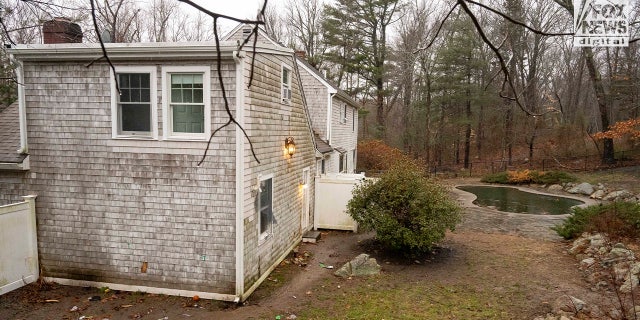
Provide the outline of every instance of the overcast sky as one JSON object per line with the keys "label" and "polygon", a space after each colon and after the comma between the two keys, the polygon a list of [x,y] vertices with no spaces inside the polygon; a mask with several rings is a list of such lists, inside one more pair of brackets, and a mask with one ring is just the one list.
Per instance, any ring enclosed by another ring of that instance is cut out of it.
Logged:
{"label": "overcast sky", "polygon": [[[222,14],[244,19],[255,19],[265,0],[193,0],[198,4],[206,8],[211,11]],[[223,33],[228,31],[238,24],[235,22],[225,20],[221,20],[220,22]],[[274,6],[277,8],[281,8],[285,0],[268,0],[268,4],[270,7]]]}

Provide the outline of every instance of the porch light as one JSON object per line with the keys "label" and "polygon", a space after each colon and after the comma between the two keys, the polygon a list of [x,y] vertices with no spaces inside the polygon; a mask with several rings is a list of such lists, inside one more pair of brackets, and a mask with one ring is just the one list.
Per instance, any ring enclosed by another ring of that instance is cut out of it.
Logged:
{"label": "porch light", "polygon": [[285,149],[287,154],[292,157],[294,154],[296,150],[296,148],[293,137],[287,137],[285,140]]}

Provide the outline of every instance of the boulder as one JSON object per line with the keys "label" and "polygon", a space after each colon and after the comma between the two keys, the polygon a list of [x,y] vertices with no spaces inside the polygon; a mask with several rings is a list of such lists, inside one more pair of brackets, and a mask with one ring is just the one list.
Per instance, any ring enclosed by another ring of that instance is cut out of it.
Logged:
{"label": "boulder", "polygon": [[547,189],[550,191],[562,191],[563,189],[563,187],[562,186],[557,184],[552,184],[554,185],[550,185]]}
{"label": "boulder", "polygon": [[596,262],[594,258],[587,258],[580,261],[580,267],[584,269],[588,269],[590,267],[596,263],[594,262]]}
{"label": "boulder", "polygon": [[587,247],[588,249],[590,242],[590,240],[586,238],[580,237],[574,241],[572,246],[568,251],[571,255],[575,255],[586,252],[585,251]]}
{"label": "boulder", "polygon": [[594,189],[592,185],[588,183],[584,182],[577,185],[569,189],[567,192],[574,194],[576,194],[591,195],[594,191]]}
{"label": "boulder", "polygon": [[377,262],[375,258],[370,258],[368,254],[363,253],[358,256],[352,260],[348,262],[335,272],[334,275],[345,278],[352,276],[362,276],[375,275],[380,273],[381,267]]}
{"label": "boulder", "polygon": [[616,201],[623,200],[629,198],[633,196],[633,194],[627,190],[618,190],[620,191],[615,191],[611,192],[602,198],[602,200],[609,201]]}
{"label": "boulder", "polygon": [[555,313],[568,312],[579,312],[585,308],[586,304],[585,302],[579,299],[572,296],[564,295],[557,299],[554,303],[554,309]]}
{"label": "boulder", "polygon": [[590,195],[590,198],[595,199],[599,199],[599,200],[603,199],[606,195],[607,194],[605,190],[598,190],[596,191]]}
{"label": "boulder", "polygon": [[634,252],[626,248],[613,247],[607,256],[607,259],[616,260],[627,260],[629,261],[634,259]]}
{"label": "boulder", "polygon": [[625,293],[630,293],[632,289],[633,289],[637,288],[639,280],[638,276],[633,274],[631,275],[626,277],[624,283],[622,284],[620,288],[620,292]]}

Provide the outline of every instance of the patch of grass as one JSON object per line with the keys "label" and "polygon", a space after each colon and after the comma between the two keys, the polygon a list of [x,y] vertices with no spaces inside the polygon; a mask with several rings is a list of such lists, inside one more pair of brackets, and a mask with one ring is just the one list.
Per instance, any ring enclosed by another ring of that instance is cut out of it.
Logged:
{"label": "patch of grass", "polygon": [[636,167],[631,167],[629,168],[621,168],[603,171],[599,171],[580,173],[575,174],[580,179],[578,180],[594,184],[601,183],[627,189],[635,194],[640,193],[640,170]]}
{"label": "patch of grass", "polygon": [[327,292],[323,294],[332,296],[328,305],[319,306],[313,305],[300,313],[301,318],[308,319],[452,319],[509,319],[513,318],[505,307],[510,303],[496,295],[476,290],[470,287],[458,285],[445,285],[431,282],[403,283],[390,285],[393,281],[390,276],[382,276],[376,280],[370,279],[358,286],[338,292]]}
{"label": "patch of grass", "polygon": [[612,202],[614,203],[595,205],[584,208],[577,207],[573,209],[571,214],[563,223],[552,228],[556,232],[565,239],[571,239],[577,237],[584,232],[600,232],[608,234],[612,239],[629,238],[638,238],[640,235],[640,204],[628,202]]}

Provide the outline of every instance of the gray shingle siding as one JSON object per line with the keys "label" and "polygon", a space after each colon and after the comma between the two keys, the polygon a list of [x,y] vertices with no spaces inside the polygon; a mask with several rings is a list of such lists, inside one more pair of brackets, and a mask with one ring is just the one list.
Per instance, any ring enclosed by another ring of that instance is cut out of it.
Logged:
{"label": "gray shingle siding", "polygon": [[[302,197],[300,184],[303,169],[309,165],[311,172],[315,172],[314,161],[314,150],[309,123],[302,101],[298,78],[292,55],[269,55],[259,54],[256,58],[254,79],[259,79],[248,91],[248,111],[246,115],[246,127],[253,139],[261,164],[252,161],[246,162],[245,181],[244,225],[245,229],[245,286],[249,287],[293,244],[301,240],[302,232],[301,227]],[[259,238],[258,221],[258,212],[256,208],[256,188],[259,176],[273,174],[274,189],[273,208],[275,221],[272,236],[261,242]],[[281,64],[286,64],[292,71],[292,97],[290,105],[282,102],[280,92]],[[297,149],[293,157],[284,156],[284,139],[289,136],[294,137]],[[310,180],[310,194],[313,195],[314,180]],[[246,64],[245,74],[249,73],[250,65]],[[280,154],[276,157],[268,155]],[[312,213],[309,221],[313,221]]]}
{"label": "gray shingle siding", "polygon": [[[25,192],[38,194],[37,209],[39,249],[45,276],[234,294],[235,287],[235,152],[235,130],[220,131],[214,140],[207,161],[200,167],[195,166],[205,146],[205,142],[176,142],[179,148],[165,153],[162,141],[120,141],[111,138],[111,122],[109,70],[105,64],[96,64],[87,69],[83,63],[25,63],[25,78],[29,144],[31,157],[31,168]],[[226,121],[216,77],[212,82],[212,108],[213,128]],[[162,86],[158,78],[158,128],[162,131]],[[233,98],[235,79],[229,75],[227,87]],[[140,273],[141,264],[146,261],[149,265],[146,273]],[[225,64],[225,69],[233,70],[233,62]],[[211,65],[211,61],[192,62]],[[176,65],[165,61],[158,65]],[[121,150],[133,144],[126,153]]]}

